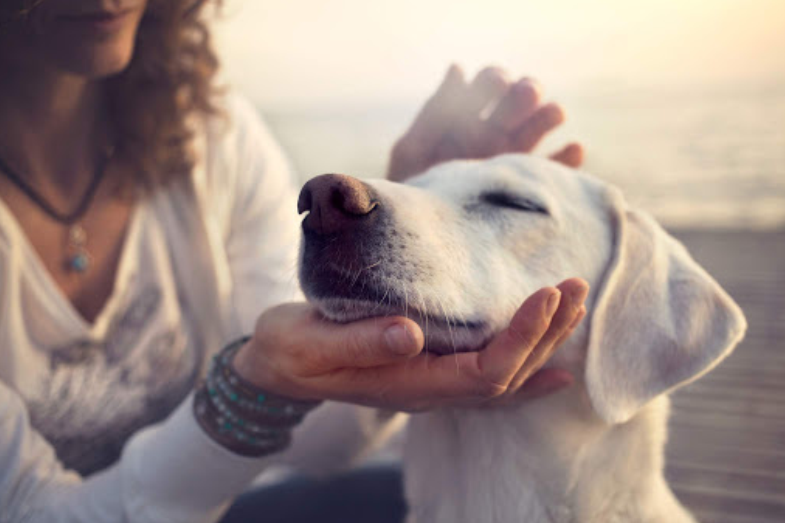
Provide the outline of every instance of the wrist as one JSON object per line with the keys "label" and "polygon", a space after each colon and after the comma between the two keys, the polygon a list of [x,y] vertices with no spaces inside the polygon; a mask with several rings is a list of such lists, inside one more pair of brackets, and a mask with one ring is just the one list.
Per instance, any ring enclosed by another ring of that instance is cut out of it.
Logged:
{"label": "wrist", "polygon": [[256,360],[256,355],[259,351],[255,348],[253,337],[248,337],[235,354],[230,363],[232,370],[240,377],[244,380],[258,387],[265,388],[269,384],[261,383],[257,370],[259,367]]}
{"label": "wrist", "polygon": [[293,386],[294,381],[287,376],[276,373],[269,360],[265,361],[259,342],[253,337],[242,338],[243,343],[229,358],[228,365],[238,378],[249,386],[263,389],[270,392],[295,401],[316,402],[324,399],[305,394],[298,390],[297,386]]}
{"label": "wrist", "polygon": [[231,343],[213,358],[203,385],[197,390],[194,400],[194,413],[200,425],[212,439],[233,452],[247,456],[262,456],[283,450],[289,444],[293,427],[300,423],[305,415],[320,402],[297,400],[274,394],[251,383],[236,372],[232,363],[240,348],[248,343],[248,339],[244,338]]}

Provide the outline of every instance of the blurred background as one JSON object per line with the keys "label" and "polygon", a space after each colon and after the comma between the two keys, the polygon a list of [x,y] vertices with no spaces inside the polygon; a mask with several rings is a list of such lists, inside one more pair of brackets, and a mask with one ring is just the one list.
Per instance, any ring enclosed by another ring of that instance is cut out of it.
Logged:
{"label": "blurred background", "polygon": [[391,143],[405,130],[425,98],[434,91],[450,63],[459,63],[470,77],[485,65],[502,65],[514,76],[529,75],[541,80],[548,99],[559,101],[567,110],[568,122],[538,149],[543,155],[569,140],[580,140],[587,149],[586,170],[620,186],[632,201],[652,211],[741,304],[751,324],[746,340],[729,359],[707,377],[675,394],[667,474],[678,495],[705,523],[783,523],[785,515],[785,273],[785,0],[548,0],[398,0],[392,3],[363,0],[227,0],[217,30],[226,80],[253,100],[291,157],[302,181],[324,172],[342,172],[360,177],[383,176]]}
{"label": "blurred background", "polygon": [[615,183],[668,224],[702,227],[779,227],[785,219],[785,0],[601,0],[589,2],[578,0],[398,0],[390,3],[361,0],[227,0],[218,33],[227,80],[256,102],[286,148],[303,179],[325,172],[341,172],[358,176],[383,175],[390,145],[404,130],[423,101],[436,88],[450,63],[459,63],[470,77],[485,65],[501,65],[514,76],[531,75],[543,83],[547,97],[565,105],[569,122],[539,150],[542,154],[568,139],[580,139],[587,147],[587,169]]}

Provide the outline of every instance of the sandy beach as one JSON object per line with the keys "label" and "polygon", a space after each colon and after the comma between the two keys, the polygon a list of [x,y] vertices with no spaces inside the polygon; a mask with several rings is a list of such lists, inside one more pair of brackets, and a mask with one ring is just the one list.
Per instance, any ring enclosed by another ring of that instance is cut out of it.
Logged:
{"label": "sandy beach", "polygon": [[695,257],[725,288],[743,308],[750,324],[746,338],[731,356],[705,377],[673,395],[673,411],[667,457],[666,474],[677,495],[702,523],[782,523],[785,519],[785,343],[785,230],[765,232],[735,231],[672,230],[673,234],[685,243]]}

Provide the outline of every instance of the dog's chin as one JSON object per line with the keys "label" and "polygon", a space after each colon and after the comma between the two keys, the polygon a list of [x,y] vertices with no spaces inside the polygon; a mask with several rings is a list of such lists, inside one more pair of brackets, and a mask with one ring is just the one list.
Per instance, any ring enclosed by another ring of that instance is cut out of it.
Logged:
{"label": "dog's chin", "polygon": [[325,298],[314,298],[308,298],[320,311],[326,319],[341,323],[346,323],[374,317],[397,316],[408,317],[419,325],[425,336],[424,352],[439,355],[455,354],[453,353],[480,351],[486,346],[492,335],[485,323],[477,321],[467,322],[456,322],[445,317],[423,312],[412,308],[380,303],[363,299],[335,297]]}

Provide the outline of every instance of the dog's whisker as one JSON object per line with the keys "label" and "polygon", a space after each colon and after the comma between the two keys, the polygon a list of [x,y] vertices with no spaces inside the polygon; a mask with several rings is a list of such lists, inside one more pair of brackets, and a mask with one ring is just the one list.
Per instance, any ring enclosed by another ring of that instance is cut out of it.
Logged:
{"label": "dog's whisker", "polygon": [[393,288],[389,285],[386,285],[387,290],[386,294],[388,295],[388,309],[385,313],[385,316],[388,316],[392,314],[393,296],[389,291]]}
{"label": "dog's whisker", "polygon": [[429,337],[429,318],[427,306],[424,298],[422,294],[419,289],[414,288],[419,298],[420,305],[418,306],[419,310],[424,317],[422,321],[423,321],[424,325],[425,345],[424,347],[427,355],[428,352],[430,335]]}
{"label": "dog's whisker", "polygon": [[[417,306],[415,309],[418,319],[418,324],[424,327],[425,323],[425,317],[423,311],[421,307]],[[425,339],[424,340],[424,350],[427,355],[429,352],[427,333],[428,332],[424,332]],[[415,292],[419,294],[419,291],[415,288]],[[408,301],[407,304],[408,307]]]}
{"label": "dog's whisker", "polygon": [[[393,298],[391,293],[387,292],[385,294],[387,297],[388,305],[391,309],[393,305]],[[389,292],[389,288],[388,286],[388,290]]]}
{"label": "dog's whisker", "polygon": [[377,309],[383,305],[384,301],[388,295],[390,290],[389,286],[385,286],[385,291],[383,295],[376,305],[372,308],[370,312],[372,313],[377,310]]}
{"label": "dog's whisker", "polygon": [[368,266],[363,269],[364,271],[369,270],[381,264],[383,260],[380,260]]}
{"label": "dog's whisker", "polygon": [[354,288],[354,287],[361,276],[364,270],[365,269],[359,269],[354,277],[350,285],[350,288]]}
{"label": "dog's whisker", "polygon": [[456,352],[456,345],[454,337],[454,333],[450,319],[450,315],[448,314],[446,309],[440,297],[436,296],[436,298],[439,307],[446,322],[448,329],[448,333],[450,337],[453,348],[453,352]]}
{"label": "dog's whisker", "polygon": [[453,351],[456,367],[456,374],[458,374],[460,370],[459,363],[457,347],[453,326],[450,319],[450,315],[444,306],[443,302],[440,297],[436,296],[439,306],[446,321],[449,335]]}

